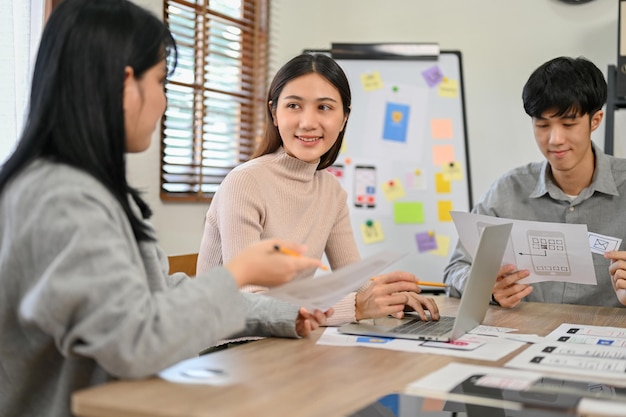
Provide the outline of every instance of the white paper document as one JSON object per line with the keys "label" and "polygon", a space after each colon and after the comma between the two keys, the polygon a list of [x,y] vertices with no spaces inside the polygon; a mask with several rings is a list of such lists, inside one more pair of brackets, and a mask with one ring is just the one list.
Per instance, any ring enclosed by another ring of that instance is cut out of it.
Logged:
{"label": "white paper document", "polygon": [[531,273],[528,277],[518,282],[523,283],[531,283],[547,281],[556,281],[592,285],[597,285],[591,252],[591,244],[595,245],[597,249],[603,247],[608,249],[615,246],[615,241],[597,234],[593,240],[588,231],[586,225],[529,221],[510,219],[460,212],[451,212],[461,242],[467,251],[471,254],[475,253],[480,234],[486,225],[494,224],[513,223],[511,234],[503,259],[503,264],[515,264],[519,270],[525,269]]}
{"label": "white paper document", "polygon": [[546,339],[554,340],[565,343],[606,346],[609,346],[626,349],[626,328],[621,328],[601,326],[597,326],[563,323],[556,329],[546,336]]}
{"label": "white paper document", "polygon": [[364,285],[372,277],[404,256],[406,254],[390,251],[384,251],[337,270],[329,274],[323,275],[310,279],[296,279],[285,284],[268,290],[264,295],[280,299],[295,305],[305,307],[310,310],[318,309],[324,311],[331,307],[348,294]]}
{"label": "white paper document", "polygon": [[217,385],[221,386],[233,384],[230,377],[224,370],[216,367],[214,362],[210,355],[205,355],[181,361],[159,372],[159,377],[170,382],[186,384],[194,384]]}
{"label": "white paper document", "polygon": [[417,340],[350,335],[339,333],[335,327],[329,327],[324,332],[316,344],[323,345],[351,347],[355,346],[373,348],[420,353],[426,353],[491,361],[496,361],[525,345],[525,343],[506,339],[480,335],[466,334],[460,338],[450,343],[421,341]]}
{"label": "white paper document", "polygon": [[408,385],[404,391],[406,393],[482,405],[506,406],[515,411],[507,412],[507,416],[519,416],[536,415],[533,411],[542,410],[551,415],[548,410],[560,415],[557,411],[567,411],[568,416],[574,410],[581,414],[623,416],[626,405],[626,391],[621,383],[617,385],[562,378],[541,372],[532,372],[485,366],[456,363],[451,363]]}
{"label": "white paper document", "polygon": [[626,372],[626,349],[609,346],[555,342],[545,342],[531,345],[504,366],[535,371],[550,372],[606,379],[614,379],[626,382],[625,378]]}

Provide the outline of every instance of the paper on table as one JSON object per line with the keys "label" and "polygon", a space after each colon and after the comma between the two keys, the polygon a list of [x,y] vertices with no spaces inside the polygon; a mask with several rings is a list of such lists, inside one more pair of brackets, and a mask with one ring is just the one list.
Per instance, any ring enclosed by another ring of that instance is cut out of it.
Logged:
{"label": "paper on table", "polygon": [[350,347],[357,346],[362,347],[430,354],[436,354],[456,357],[489,361],[495,361],[499,360],[523,346],[522,342],[487,336],[468,334],[463,335],[457,342],[467,342],[471,349],[464,350],[456,348],[452,349],[444,343],[434,346],[425,345],[425,341],[350,335],[338,333],[337,328],[328,327],[317,341],[317,345],[324,345]]}
{"label": "paper on table", "polygon": [[624,358],[626,359],[626,329],[617,327],[595,326],[579,324],[564,323],[545,337],[548,339],[568,343],[617,347],[622,349]]}
{"label": "paper on table", "polygon": [[370,278],[406,255],[397,252],[389,251],[384,251],[355,263],[336,270],[329,274],[309,279],[295,280],[271,289],[264,293],[264,295],[280,299],[299,306],[305,307],[310,310],[318,309],[324,311],[331,307],[349,293],[356,290],[365,284]]}
{"label": "paper on table", "polygon": [[504,365],[508,367],[517,368],[535,371],[558,373],[607,379],[619,379],[623,385],[626,368],[626,349],[607,346],[557,342],[552,341],[531,345]]}
{"label": "paper on table", "polygon": [[[542,409],[555,411],[576,405],[578,413],[586,412],[592,415],[623,415],[624,403],[626,399],[621,385],[608,385],[602,382],[588,382],[588,380],[564,379],[550,373],[525,371],[485,366],[456,363],[451,363],[410,384],[404,389],[405,393],[429,396],[477,404],[500,406],[511,403],[529,406],[528,414],[522,411],[510,415],[534,415],[530,410]],[[490,404],[485,403],[481,400],[494,400],[500,403]],[[613,413],[620,408],[622,413]]]}
{"label": "paper on table", "polygon": [[547,281],[556,281],[592,285],[597,285],[590,247],[590,241],[586,225],[529,221],[511,219],[459,212],[450,212],[461,241],[466,250],[471,254],[475,252],[481,231],[486,225],[508,223],[513,223],[510,239],[505,252],[503,263],[516,265],[518,269],[527,269],[531,274],[519,283],[531,283]]}
{"label": "paper on table", "polygon": [[181,361],[159,372],[159,377],[170,382],[188,384],[225,385],[229,385],[233,383],[231,376],[221,369],[215,367],[214,361],[207,355],[205,355]]}

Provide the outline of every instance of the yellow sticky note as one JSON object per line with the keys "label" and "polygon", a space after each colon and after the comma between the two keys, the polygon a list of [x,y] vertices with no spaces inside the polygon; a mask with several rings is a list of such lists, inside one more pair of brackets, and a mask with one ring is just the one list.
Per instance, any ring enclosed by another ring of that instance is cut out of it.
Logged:
{"label": "yellow sticky note", "polygon": [[433,157],[433,161],[434,165],[439,166],[453,162],[456,160],[454,156],[454,145],[436,145],[432,147]]}
{"label": "yellow sticky note", "polygon": [[462,164],[459,162],[450,162],[450,163],[442,165],[443,176],[445,180],[450,181],[458,181],[463,179],[463,175]]}
{"label": "yellow sticky note", "polygon": [[437,249],[428,252],[429,254],[447,257],[449,252],[451,238],[448,236],[436,234]]}
{"label": "yellow sticky note", "polygon": [[453,210],[452,201],[444,200],[440,200],[442,201],[438,201],[438,215],[439,221],[444,222],[452,222],[452,218],[449,212]]}
{"label": "yellow sticky note", "polygon": [[366,92],[377,90],[383,88],[383,83],[379,71],[375,71],[368,74],[360,74],[361,81],[363,88]]}
{"label": "yellow sticky note", "polygon": [[451,119],[431,119],[431,134],[433,139],[453,139],[453,125]]}
{"label": "yellow sticky note", "polygon": [[438,86],[438,92],[439,96],[449,98],[457,98],[458,96],[459,86],[458,81],[443,77],[445,78],[442,81]]}
{"label": "yellow sticky note", "polygon": [[436,173],[435,176],[435,188],[437,193],[450,193],[451,191],[451,185],[450,181],[446,180],[444,174],[442,173]]}
{"label": "yellow sticky note", "polygon": [[347,142],[345,136],[342,141],[342,142],[339,153],[342,154],[346,153],[347,151]]}
{"label": "yellow sticky note", "polygon": [[365,244],[369,244],[379,242],[384,240],[384,234],[380,222],[376,221],[369,221],[362,224],[360,228],[362,237]]}
{"label": "yellow sticky note", "polygon": [[381,188],[385,195],[388,201],[392,201],[396,200],[405,196],[405,190],[402,183],[399,179],[395,178],[386,182],[382,184]]}
{"label": "yellow sticky note", "polygon": [[394,220],[396,224],[424,224],[424,215],[423,204],[420,202],[396,202],[393,207],[394,213]]}

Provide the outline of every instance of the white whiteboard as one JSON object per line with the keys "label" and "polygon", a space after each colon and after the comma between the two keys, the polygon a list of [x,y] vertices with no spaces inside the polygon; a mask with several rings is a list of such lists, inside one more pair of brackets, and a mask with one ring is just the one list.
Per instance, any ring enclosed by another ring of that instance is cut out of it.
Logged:
{"label": "white whiteboard", "polygon": [[[442,51],[437,58],[413,60],[373,59],[337,59],[349,79],[352,92],[352,109],[344,139],[344,145],[334,169],[347,192],[353,228],[361,256],[369,256],[382,250],[400,251],[409,254],[387,270],[406,270],[427,281],[443,281],[442,274],[457,240],[457,233],[448,211],[470,211],[471,197],[463,89],[461,54],[456,51]],[[383,240],[378,241],[378,230],[382,230]]]}

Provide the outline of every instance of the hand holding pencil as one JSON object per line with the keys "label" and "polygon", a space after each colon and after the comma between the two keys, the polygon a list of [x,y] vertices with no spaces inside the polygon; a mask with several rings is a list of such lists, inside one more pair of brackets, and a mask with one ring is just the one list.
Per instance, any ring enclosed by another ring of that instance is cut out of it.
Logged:
{"label": "hand holding pencil", "polygon": [[[260,242],[245,249],[225,264],[225,268],[229,270],[239,287],[246,285],[257,285],[267,287],[283,284],[290,280],[299,272],[316,268],[324,267],[320,260],[307,257],[301,254],[306,251],[306,246],[276,239],[268,239]],[[287,252],[290,256],[279,255]]]}
{"label": "hand holding pencil", "polygon": [[[285,246],[274,245],[274,250],[284,254],[296,257],[300,257],[303,255],[302,254],[294,250],[284,247]],[[330,269],[327,266],[322,264],[319,268],[326,271]]]}

